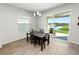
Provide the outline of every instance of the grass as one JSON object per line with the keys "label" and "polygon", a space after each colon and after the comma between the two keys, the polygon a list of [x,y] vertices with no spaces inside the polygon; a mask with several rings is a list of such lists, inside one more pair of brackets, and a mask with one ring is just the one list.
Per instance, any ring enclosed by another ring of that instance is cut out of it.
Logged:
{"label": "grass", "polygon": [[61,33],[68,34],[68,31],[56,30],[53,31],[56,32]]}
{"label": "grass", "polygon": [[[57,28],[56,31],[54,28],[54,32],[62,33],[67,34],[68,34],[69,29],[67,24],[64,24],[61,28]],[[52,33],[53,32],[53,28],[49,28],[51,29],[50,32]],[[58,26],[57,25],[57,27],[58,27]]]}
{"label": "grass", "polygon": [[64,26],[57,30],[53,30],[56,32],[61,33],[68,34],[69,29],[68,26],[69,25],[64,25]]}

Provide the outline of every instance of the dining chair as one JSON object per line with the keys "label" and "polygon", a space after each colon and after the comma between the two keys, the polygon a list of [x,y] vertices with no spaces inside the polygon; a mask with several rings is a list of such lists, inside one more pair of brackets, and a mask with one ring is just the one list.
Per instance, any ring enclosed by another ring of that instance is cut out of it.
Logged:
{"label": "dining chair", "polygon": [[50,38],[50,34],[48,33],[46,33],[46,34],[43,41],[44,47],[45,49],[46,45],[46,41],[48,46],[49,44]]}
{"label": "dining chair", "polygon": [[33,37],[34,32],[33,28],[30,33],[30,37],[31,43],[32,44],[34,40],[34,35]]}
{"label": "dining chair", "polygon": [[[39,31],[40,33],[44,33],[44,29],[40,29]],[[37,37],[38,44],[40,45],[40,38]]]}
{"label": "dining chair", "polygon": [[44,29],[40,29],[40,32],[43,33],[44,33]]}

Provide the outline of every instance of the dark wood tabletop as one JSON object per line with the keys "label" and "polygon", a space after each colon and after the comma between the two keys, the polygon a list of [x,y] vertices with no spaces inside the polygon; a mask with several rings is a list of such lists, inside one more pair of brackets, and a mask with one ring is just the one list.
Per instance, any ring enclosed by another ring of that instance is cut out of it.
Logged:
{"label": "dark wood tabletop", "polygon": [[39,31],[34,31],[33,35],[41,38],[45,37],[45,33],[37,32]]}

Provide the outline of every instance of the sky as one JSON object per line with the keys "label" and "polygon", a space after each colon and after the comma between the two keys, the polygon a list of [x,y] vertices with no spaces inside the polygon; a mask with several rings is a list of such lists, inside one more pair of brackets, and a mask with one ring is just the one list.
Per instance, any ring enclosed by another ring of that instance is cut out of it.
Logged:
{"label": "sky", "polygon": [[70,16],[66,17],[64,17],[58,18],[53,18],[48,20],[48,23],[70,23]]}

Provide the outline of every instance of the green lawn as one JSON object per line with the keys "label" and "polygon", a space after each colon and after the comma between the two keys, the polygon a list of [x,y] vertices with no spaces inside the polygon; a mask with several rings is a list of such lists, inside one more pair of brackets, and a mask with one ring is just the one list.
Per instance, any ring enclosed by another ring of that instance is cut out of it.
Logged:
{"label": "green lawn", "polygon": [[68,26],[69,25],[64,25],[63,27],[57,30],[53,30],[56,32],[61,33],[68,34],[69,29]]}
{"label": "green lawn", "polygon": [[[68,34],[69,29],[68,24],[66,24],[64,23],[62,27],[57,29],[54,29],[54,33],[55,32],[61,33]],[[53,32],[53,28],[51,26],[50,30],[51,34]],[[58,27],[59,25],[59,23],[55,24],[56,26],[54,27]]]}
{"label": "green lawn", "polygon": [[68,31],[56,30],[53,31],[56,32],[61,33],[68,34]]}

